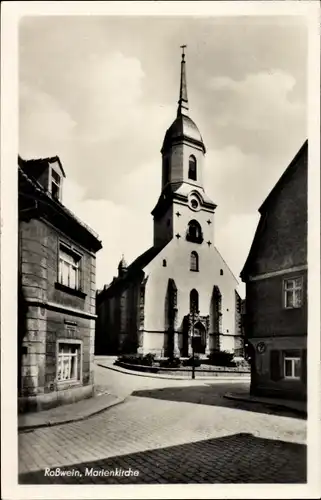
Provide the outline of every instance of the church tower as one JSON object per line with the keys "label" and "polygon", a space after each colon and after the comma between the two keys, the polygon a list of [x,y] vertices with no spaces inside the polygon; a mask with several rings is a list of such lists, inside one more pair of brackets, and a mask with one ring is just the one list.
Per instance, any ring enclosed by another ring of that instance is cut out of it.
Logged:
{"label": "church tower", "polygon": [[[207,197],[204,187],[203,169],[206,150],[202,137],[197,126],[189,116],[189,107],[187,89],[185,54],[184,50],[186,46],[182,45],[182,51],[179,98],[176,118],[172,124],[166,132],[161,151],[162,157],[162,191],[156,206],[152,212],[154,219],[154,246],[164,246],[173,238],[185,238],[191,241],[202,243],[204,236],[203,226],[211,226],[214,221],[214,212],[216,205]],[[186,228],[181,226],[185,220]],[[213,226],[210,233],[213,234]],[[210,240],[210,244],[214,243]]]}

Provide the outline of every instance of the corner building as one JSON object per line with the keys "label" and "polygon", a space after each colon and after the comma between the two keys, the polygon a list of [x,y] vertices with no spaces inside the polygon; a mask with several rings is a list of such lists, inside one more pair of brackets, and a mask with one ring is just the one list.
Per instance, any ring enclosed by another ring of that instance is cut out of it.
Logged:
{"label": "corner building", "polygon": [[19,201],[18,272],[18,407],[20,412],[43,410],[63,404],[68,404],[93,395],[94,387],[94,357],[96,274],[96,254],[102,246],[97,234],[63,205],[62,198],[65,173],[58,156],[31,160],[18,159]]}
{"label": "corner building", "polygon": [[195,337],[195,352],[205,355],[218,348],[233,352],[241,346],[240,317],[240,298],[236,290],[238,282],[216,248],[214,240],[215,203],[206,195],[203,172],[206,149],[198,128],[189,115],[186,80],[185,57],[183,53],[181,64],[180,94],[178,104],[177,117],[166,132],[161,151],[162,157],[162,191],[152,213],[154,221],[154,245],[128,266],[123,257],[118,266],[118,275],[109,286],[105,286],[97,295],[96,354],[128,352],[153,353],[162,356],[189,356],[192,351],[192,337]]}

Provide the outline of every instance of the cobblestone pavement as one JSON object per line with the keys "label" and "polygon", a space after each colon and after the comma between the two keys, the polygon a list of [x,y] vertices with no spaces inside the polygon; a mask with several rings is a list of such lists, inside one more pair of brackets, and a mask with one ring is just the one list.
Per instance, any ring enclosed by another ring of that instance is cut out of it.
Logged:
{"label": "cobblestone pavement", "polygon": [[[203,395],[202,404],[191,397],[182,397],[177,402],[179,390],[164,387],[165,394],[160,397],[161,389],[137,392],[135,396],[131,396],[123,403],[87,420],[50,428],[44,428],[19,434],[19,483],[98,483],[102,484],[121,483],[191,483],[195,482],[224,483],[245,483],[249,482],[272,483],[302,483],[306,481],[306,421],[292,416],[276,415],[261,411],[257,406],[255,412],[245,406],[233,407],[233,402],[223,402],[222,393],[226,388],[218,384],[214,386],[207,386],[210,391],[217,393],[217,399],[212,395],[210,403],[205,396],[205,385],[200,390]],[[70,476],[45,476],[46,467],[54,474],[56,467],[70,471]],[[186,385],[182,390],[187,396],[190,392]],[[93,475],[86,475],[86,471],[90,473],[92,468]],[[194,385],[192,391],[199,393]]]}

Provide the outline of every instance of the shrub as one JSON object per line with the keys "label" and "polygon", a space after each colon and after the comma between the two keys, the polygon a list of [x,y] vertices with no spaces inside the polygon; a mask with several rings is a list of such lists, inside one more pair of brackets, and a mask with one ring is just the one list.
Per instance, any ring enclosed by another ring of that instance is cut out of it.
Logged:
{"label": "shrub", "polygon": [[168,359],[162,360],[160,362],[160,367],[167,368],[176,368],[180,367],[181,363],[181,361],[179,357],[169,357]]}
{"label": "shrub", "polygon": [[[189,359],[188,359],[183,362],[183,366],[193,366],[193,363],[195,368],[201,366],[201,361],[198,355],[194,355],[194,359],[192,355]],[[194,360],[194,363],[193,362]]]}
{"label": "shrub", "polygon": [[230,367],[236,366],[236,364],[234,360],[233,361],[234,354],[226,351],[213,350],[208,357],[208,360],[209,364],[217,366],[221,366]]}
{"label": "shrub", "polygon": [[154,354],[149,353],[145,355],[139,354],[126,354],[119,356],[116,362],[121,362],[129,364],[137,365],[152,366],[154,362],[155,356]]}
{"label": "shrub", "polygon": [[155,354],[149,353],[145,355],[144,355],[142,359],[142,364],[146,366],[152,366],[154,364],[155,360]]}

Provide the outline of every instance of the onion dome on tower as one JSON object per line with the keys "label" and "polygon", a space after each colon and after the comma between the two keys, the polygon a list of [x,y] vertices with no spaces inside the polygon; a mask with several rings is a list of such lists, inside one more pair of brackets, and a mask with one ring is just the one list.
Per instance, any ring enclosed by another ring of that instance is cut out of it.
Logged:
{"label": "onion dome on tower", "polygon": [[164,152],[169,149],[172,145],[182,141],[183,140],[199,147],[206,153],[206,149],[201,135],[197,126],[194,122],[188,115],[189,109],[187,91],[186,70],[185,55],[184,51],[185,45],[181,47],[183,49],[182,54],[181,67],[180,90],[177,113],[177,116],[175,120],[166,132],[161,152]]}

